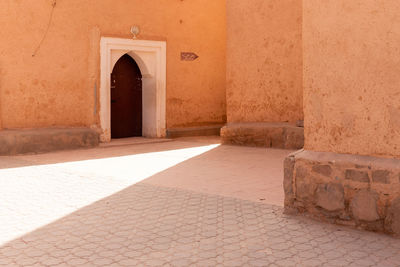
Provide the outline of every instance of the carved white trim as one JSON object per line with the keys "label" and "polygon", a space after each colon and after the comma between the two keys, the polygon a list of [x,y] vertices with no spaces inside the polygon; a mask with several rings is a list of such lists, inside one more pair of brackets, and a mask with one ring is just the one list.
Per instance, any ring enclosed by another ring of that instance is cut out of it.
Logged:
{"label": "carved white trim", "polygon": [[137,40],[117,38],[101,37],[100,49],[101,56],[100,65],[101,72],[100,81],[100,110],[101,142],[107,142],[111,140],[110,80],[110,76],[114,66],[120,57],[126,54],[130,55],[137,63],[142,73],[143,91],[143,136],[148,137],[166,137],[166,42],[160,41]]}

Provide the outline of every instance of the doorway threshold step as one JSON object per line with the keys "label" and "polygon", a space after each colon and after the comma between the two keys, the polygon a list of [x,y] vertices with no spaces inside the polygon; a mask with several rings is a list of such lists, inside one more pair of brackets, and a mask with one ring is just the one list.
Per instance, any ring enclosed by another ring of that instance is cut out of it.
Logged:
{"label": "doorway threshold step", "polygon": [[100,147],[104,148],[113,147],[123,146],[138,145],[143,144],[160,143],[173,141],[172,139],[164,138],[156,138],[136,137],[128,137],[130,138],[112,139],[111,142],[103,143],[100,144]]}

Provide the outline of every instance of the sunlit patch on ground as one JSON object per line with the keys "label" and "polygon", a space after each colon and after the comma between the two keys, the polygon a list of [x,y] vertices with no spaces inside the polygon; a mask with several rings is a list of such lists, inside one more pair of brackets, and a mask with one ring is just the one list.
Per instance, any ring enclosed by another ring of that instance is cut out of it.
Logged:
{"label": "sunlit patch on ground", "polygon": [[199,155],[216,148],[218,144],[165,151],[106,158],[44,165],[40,165],[6,169],[0,169],[0,245],[52,222],[81,208],[113,194],[158,173]]}

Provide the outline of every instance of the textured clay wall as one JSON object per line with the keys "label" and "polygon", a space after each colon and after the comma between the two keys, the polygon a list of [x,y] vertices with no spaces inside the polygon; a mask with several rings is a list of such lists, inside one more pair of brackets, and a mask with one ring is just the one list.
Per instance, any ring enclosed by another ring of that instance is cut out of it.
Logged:
{"label": "textured clay wall", "polygon": [[[58,0],[47,36],[35,57],[31,56],[46,30],[53,0],[0,0],[0,95],[1,123],[4,128],[20,128],[58,126],[88,126],[99,123],[98,114],[94,114],[95,100],[94,86],[99,87],[99,44],[101,36],[131,38],[130,27],[135,24],[140,25],[142,32],[141,39],[167,41],[167,127],[189,126],[224,122],[226,120],[225,77],[226,21],[224,0],[203,1],[205,0]],[[192,51],[201,56],[195,61],[189,62],[180,61],[180,51]]]}
{"label": "textured clay wall", "polygon": [[400,17],[400,2],[396,0],[379,1],[375,0],[329,0],[325,1],[315,0],[304,0],[303,33],[304,45],[305,135],[306,141],[305,148],[309,150],[381,156],[400,157]]}
{"label": "textured clay wall", "polygon": [[302,95],[302,49],[301,45],[302,35],[302,0],[254,0],[250,1],[238,0],[227,0],[227,110],[228,122],[282,122],[287,121],[294,122],[303,118]]}

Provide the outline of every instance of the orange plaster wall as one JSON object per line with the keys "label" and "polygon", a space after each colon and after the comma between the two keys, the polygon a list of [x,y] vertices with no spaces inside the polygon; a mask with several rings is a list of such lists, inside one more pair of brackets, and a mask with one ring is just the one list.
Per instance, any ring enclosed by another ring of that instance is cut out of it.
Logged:
{"label": "orange plaster wall", "polygon": [[[99,86],[99,44],[101,36],[131,38],[130,27],[137,24],[141,27],[142,39],[167,41],[167,127],[191,126],[225,122],[226,116],[225,80],[226,34],[225,0],[206,1],[198,0],[58,0],[48,34],[36,56],[32,57],[33,52],[44,34],[50,14],[52,0],[1,0],[0,5],[0,122],[3,128],[21,128],[59,126],[87,126],[98,124],[99,114],[94,114],[95,100],[94,88]],[[194,52],[200,56],[196,61],[190,62],[179,61],[181,52]]]}
{"label": "orange plaster wall", "polygon": [[375,0],[329,0],[325,1],[315,0],[306,0],[304,4],[304,37],[305,133],[306,149],[318,151],[330,151],[342,153],[396,157],[400,157],[400,18],[400,2],[396,0],[379,1]]}
{"label": "orange plaster wall", "polygon": [[250,1],[238,0],[227,0],[227,110],[228,122],[281,122],[288,121],[293,122],[303,119],[302,84],[302,0],[254,0]]}

